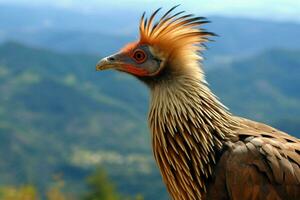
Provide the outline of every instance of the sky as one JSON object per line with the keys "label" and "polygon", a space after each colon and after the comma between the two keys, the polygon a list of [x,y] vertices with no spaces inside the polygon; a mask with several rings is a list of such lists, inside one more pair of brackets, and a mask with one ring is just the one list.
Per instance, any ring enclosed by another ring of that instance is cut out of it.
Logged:
{"label": "sky", "polygon": [[138,11],[151,10],[160,7],[168,8],[181,3],[181,7],[188,11],[205,15],[215,15],[239,17],[244,17],[266,19],[285,21],[293,21],[300,22],[300,0],[187,0],[183,1],[165,0],[109,0],[90,0],[86,1],[80,0],[0,0],[0,4],[8,4],[32,6],[47,6],[56,7],[64,9],[74,10],[80,12],[101,12],[103,8],[107,11],[113,11],[118,9],[129,10],[133,9]]}

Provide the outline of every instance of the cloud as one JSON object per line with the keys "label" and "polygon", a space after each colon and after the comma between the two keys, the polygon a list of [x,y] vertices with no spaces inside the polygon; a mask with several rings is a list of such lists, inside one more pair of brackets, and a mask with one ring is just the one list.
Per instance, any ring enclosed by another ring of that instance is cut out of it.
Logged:
{"label": "cloud", "polygon": [[166,0],[117,0],[113,1],[101,0],[91,0],[87,1],[77,0],[0,0],[0,3],[10,3],[28,5],[41,6],[39,5],[57,7],[67,9],[71,9],[83,12],[100,12],[104,10],[112,10],[112,12],[117,9],[122,9],[130,11],[133,10],[152,10],[158,7],[168,8],[181,3],[181,8],[196,13],[200,13],[204,15],[215,15],[238,16],[258,18],[263,18],[281,20],[279,19],[287,20],[300,21],[299,11],[300,9],[300,1],[294,0],[221,0],[188,0],[184,1]]}

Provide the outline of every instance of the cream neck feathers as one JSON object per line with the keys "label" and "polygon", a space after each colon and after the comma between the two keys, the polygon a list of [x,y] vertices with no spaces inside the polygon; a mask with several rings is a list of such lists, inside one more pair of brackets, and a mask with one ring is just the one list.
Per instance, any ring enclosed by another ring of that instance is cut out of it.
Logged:
{"label": "cream neck feathers", "polygon": [[149,117],[149,124],[152,134],[152,138],[154,155],[168,189],[174,199],[199,199],[207,189],[205,184],[210,177],[214,166],[216,157],[215,153],[223,148],[223,142],[233,136],[233,130],[236,124],[234,118],[220,102],[207,86],[201,70],[197,64],[191,66],[178,68],[173,75],[173,79],[168,79],[157,84],[152,85],[151,90],[151,97]]}

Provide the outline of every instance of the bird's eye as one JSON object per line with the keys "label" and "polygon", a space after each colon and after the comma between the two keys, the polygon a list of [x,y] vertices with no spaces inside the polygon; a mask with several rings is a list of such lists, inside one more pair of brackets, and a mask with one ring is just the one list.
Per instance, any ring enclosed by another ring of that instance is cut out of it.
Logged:
{"label": "bird's eye", "polygon": [[144,62],[145,62],[145,61],[147,57],[144,51],[140,49],[138,49],[134,51],[133,56],[132,56],[135,61],[140,64]]}

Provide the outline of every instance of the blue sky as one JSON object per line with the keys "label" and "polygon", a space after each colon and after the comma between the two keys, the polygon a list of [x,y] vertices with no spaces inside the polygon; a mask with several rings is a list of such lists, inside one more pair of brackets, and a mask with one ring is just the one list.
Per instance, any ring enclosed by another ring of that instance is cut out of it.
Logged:
{"label": "blue sky", "polygon": [[114,0],[90,0],[86,1],[78,0],[0,0],[0,3],[33,6],[46,6],[59,7],[59,8],[75,10],[81,12],[101,12],[102,9],[114,11],[116,9],[122,9],[130,11],[132,9],[139,11],[150,10],[160,7],[168,8],[174,5],[181,4],[183,9],[196,13],[200,13],[204,15],[240,16],[244,17],[268,19],[274,20],[295,21],[300,22],[300,0],[191,0],[181,1],[159,0]]}

